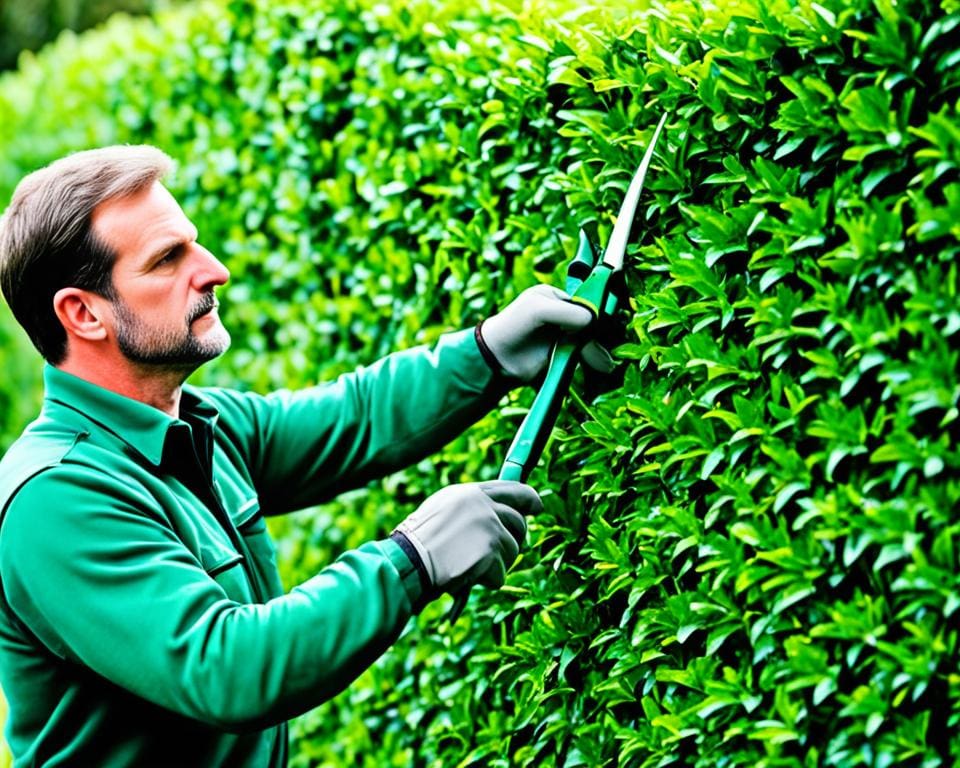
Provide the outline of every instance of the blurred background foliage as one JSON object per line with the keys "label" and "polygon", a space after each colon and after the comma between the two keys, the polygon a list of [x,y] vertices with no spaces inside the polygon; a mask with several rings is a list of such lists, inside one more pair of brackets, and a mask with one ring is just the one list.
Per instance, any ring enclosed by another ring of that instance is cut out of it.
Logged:
{"label": "blurred background foliage", "polygon": [[167,5],[170,0],[0,0],[0,71],[15,68],[20,51],[37,51],[63,31],[81,32],[103,22],[114,13],[147,14]]}
{"label": "blurred background foliage", "polygon": [[[294,723],[294,766],[942,766],[960,761],[960,549],[960,374],[958,284],[960,173],[958,6],[955,0],[721,0],[708,4],[671,0],[611,7],[564,0],[504,3],[406,0],[236,0],[171,9],[149,19],[113,18],[101,30],[62,38],[0,80],[0,205],[23,174],[73,149],[119,141],[157,143],[180,163],[170,186],[234,275],[221,307],[235,345],[195,381],[261,389],[309,384],[476,321],[537,280],[558,284],[580,227],[603,243],[628,180],[663,109],[672,115],[650,176],[626,273],[631,300],[624,386],[592,402],[575,393],[531,482],[545,494],[546,510],[531,523],[529,546],[501,592],[476,591],[466,615],[452,629],[441,624],[447,601],[432,605],[390,652],[345,693]],[[492,477],[531,394],[523,390],[431,460],[303,514],[272,522],[289,586],[312,574],[344,549],[386,531],[443,483]],[[7,392],[0,435],[7,445],[33,407],[28,379],[38,367],[12,329],[0,348]]]}

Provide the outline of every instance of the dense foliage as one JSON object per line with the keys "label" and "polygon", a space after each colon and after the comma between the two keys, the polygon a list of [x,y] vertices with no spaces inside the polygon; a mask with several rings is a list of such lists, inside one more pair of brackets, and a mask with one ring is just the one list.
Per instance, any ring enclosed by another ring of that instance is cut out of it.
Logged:
{"label": "dense foliage", "polygon": [[[960,250],[960,65],[957,1],[721,0],[707,8],[679,0],[621,13],[560,0],[492,9],[473,3],[237,1],[164,18],[158,27],[120,23],[77,43],[63,43],[0,83],[0,187],[5,197],[18,174],[70,147],[116,140],[156,142],[182,161],[174,187],[209,244],[234,272],[223,306],[235,348],[200,379],[262,388],[309,383],[480,318],[538,279],[558,283],[581,226],[603,243],[625,187],[662,110],[671,114],[645,197],[628,272],[631,311],[624,386],[593,401],[574,396],[532,481],[545,494],[546,512],[531,523],[529,546],[501,593],[476,591],[465,616],[453,628],[441,621],[448,602],[431,606],[396,647],[344,694],[295,722],[295,765],[948,766],[960,760],[960,553],[960,344],[957,261]],[[434,459],[310,513],[275,522],[289,584],[303,578],[348,546],[384,532],[442,483],[493,476],[530,394],[523,391]]]}

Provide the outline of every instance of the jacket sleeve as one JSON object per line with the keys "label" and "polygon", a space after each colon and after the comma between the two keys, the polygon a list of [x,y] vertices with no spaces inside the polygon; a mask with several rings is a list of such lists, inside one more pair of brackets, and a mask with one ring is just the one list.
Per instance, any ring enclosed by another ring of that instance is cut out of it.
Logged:
{"label": "jacket sleeve", "polygon": [[418,578],[407,558],[392,541],[371,542],[353,550],[287,594],[260,605],[233,602],[177,537],[163,518],[133,486],[113,482],[91,467],[63,464],[40,473],[19,490],[6,511],[0,543],[0,572],[6,601],[21,623],[57,657],[89,668],[104,679],[169,710],[226,730],[261,728],[288,719],[335,695],[360,674],[398,637],[421,595]]}
{"label": "jacket sleeve", "polygon": [[330,382],[295,392],[284,391],[264,396],[232,393],[224,390],[203,390],[203,396],[212,401],[220,411],[219,429],[232,450],[239,452],[238,460],[249,468],[265,514],[283,513],[321,502],[337,494],[410,465],[436,451],[488,412],[509,389],[509,382],[495,376],[478,349],[472,330],[444,335],[434,348],[420,347],[389,355],[376,363]]}

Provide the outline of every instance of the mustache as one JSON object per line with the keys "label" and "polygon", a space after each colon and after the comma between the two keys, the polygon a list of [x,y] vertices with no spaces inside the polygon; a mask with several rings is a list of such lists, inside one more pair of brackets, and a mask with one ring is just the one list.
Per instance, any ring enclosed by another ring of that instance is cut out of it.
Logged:
{"label": "mustache", "polygon": [[201,296],[197,303],[188,314],[188,324],[220,305],[212,291]]}

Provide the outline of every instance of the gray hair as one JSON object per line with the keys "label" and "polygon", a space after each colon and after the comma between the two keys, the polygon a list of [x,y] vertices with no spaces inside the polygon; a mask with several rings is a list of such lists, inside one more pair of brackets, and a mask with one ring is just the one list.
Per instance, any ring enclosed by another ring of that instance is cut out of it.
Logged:
{"label": "gray hair", "polygon": [[0,221],[0,288],[14,315],[42,356],[52,364],[61,363],[66,353],[66,333],[53,309],[53,298],[60,289],[70,286],[92,291],[108,298],[113,298],[112,267],[117,254],[92,233],[91,222],[94,209],[103,202],[132,195],[165,176],[173,165],[171,159],[159,149],[147,145],[131,146],[123,145],[77,152],[54,162],[22,179]]}

